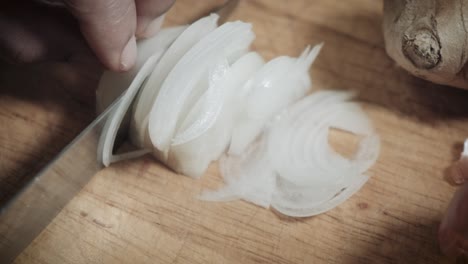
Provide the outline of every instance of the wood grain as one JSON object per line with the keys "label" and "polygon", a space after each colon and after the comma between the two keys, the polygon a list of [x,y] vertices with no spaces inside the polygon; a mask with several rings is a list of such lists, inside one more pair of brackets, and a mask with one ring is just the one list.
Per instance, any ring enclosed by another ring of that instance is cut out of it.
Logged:
{"label": "wood grain", "polygon": [[[468,134],[468,92],[432,84],[412,77],[395,65],[385,54],[381,30],[382,2],[374,0],[299,0],[293,1],[243,0],[228,19],[252,22],[257,38],[252,48],[268,58],[282,54],[297,55],[306,45],[325,42],[325,46],[311,72],[315,89],[335,88],[357,91],[366,112],[370,115],[382,138],[382,151],[378,162],[371,170],[372,178],[361,191],[344,204],[325,214],[312,218],[292,219],[241,201],[225,203],[210,203],[197,200],[196,196],[204,189],[217,187],[221,184],[215,163],[201,180],[194,180],[172,173],[149,157],[119,163],[101,171],[18,258],[16,263],[454,263],[440,254],[436,239],[437,226],[454,190],[443,179],[444,170],[457,158],[463,140]],[[86,107],[75,105],[49,109],[46,104],[25,102],[21,96],[0,95],[0,169],[8,180],[27,173],[28,160],[50,159],[51,155],[62,144],[50,145],[50,141],[66,142],[89,118],[92,107],[87,100]],[[179,0],[167,16],[168,24],[178,24],[192,21],[221,2]],[[77,93],[76,98],[88,98]]]}

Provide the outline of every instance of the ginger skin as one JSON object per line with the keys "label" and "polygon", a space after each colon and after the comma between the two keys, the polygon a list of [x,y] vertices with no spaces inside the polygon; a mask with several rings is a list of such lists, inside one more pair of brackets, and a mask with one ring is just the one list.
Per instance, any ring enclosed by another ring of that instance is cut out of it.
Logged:
{"label": "ginger skin", "polygon": [[437,83],[468,89],[468,69],[466,65],[468,58],[468,0],[384,0],[384,12],[383,27],[386,50],[389,56],[410,73],[418,77]]}

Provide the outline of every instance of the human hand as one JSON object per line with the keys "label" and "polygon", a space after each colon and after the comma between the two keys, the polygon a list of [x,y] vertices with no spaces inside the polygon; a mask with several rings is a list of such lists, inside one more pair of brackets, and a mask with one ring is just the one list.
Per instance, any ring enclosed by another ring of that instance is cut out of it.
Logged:
{"label": "human hand", "polygon": [[446,255],[453,256],[464,255],[468,258],[468,157],[462,157],[462,159],[455,164],[450,170],[449,175],[453,183],[460,184],[465,184],[459,188],[452,199],[439,229],[439,241],[441,249]]}
{"label": "human hand", "polygon": [[0,5],[0,56],[10,62],[23,63],[45,61],[66,61],[88,57],[94,54],[106,68],[117,71],[125,71],[131,68],[135,62],[137,49],[135,39],[153,36],[159,29],[163,19],[157,19],[172,6],[175,0],[53,0],[41,1],[62,7],[56,8],[38,4],[30,0],[17,0],[15,1],[6,1]]}

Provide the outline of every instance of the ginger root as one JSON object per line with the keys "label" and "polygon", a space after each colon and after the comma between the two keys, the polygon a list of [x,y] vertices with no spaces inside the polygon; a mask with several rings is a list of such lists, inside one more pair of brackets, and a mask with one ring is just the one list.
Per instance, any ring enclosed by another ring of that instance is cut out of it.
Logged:
{"label": "ginger root", "polygon": [[384,12],[383,27],[386,50],[389,56],[410,73],[418,77],[437,83],[468,89],[468,71],[466,63],[468,59],[468,0],[384,0]]}

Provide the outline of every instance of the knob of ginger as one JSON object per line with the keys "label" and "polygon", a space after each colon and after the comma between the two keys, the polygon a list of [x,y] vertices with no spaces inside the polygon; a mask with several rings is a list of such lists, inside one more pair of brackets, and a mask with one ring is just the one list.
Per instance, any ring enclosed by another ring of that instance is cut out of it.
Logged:
{"label": "knob of ginger", "polygon": [[383,27],[386,51],[390,57],[402,67],[415,76],[437,83],[468,89],[468,72],[466,64],[468,57],[468,0],[384,0],[384,10]]}

